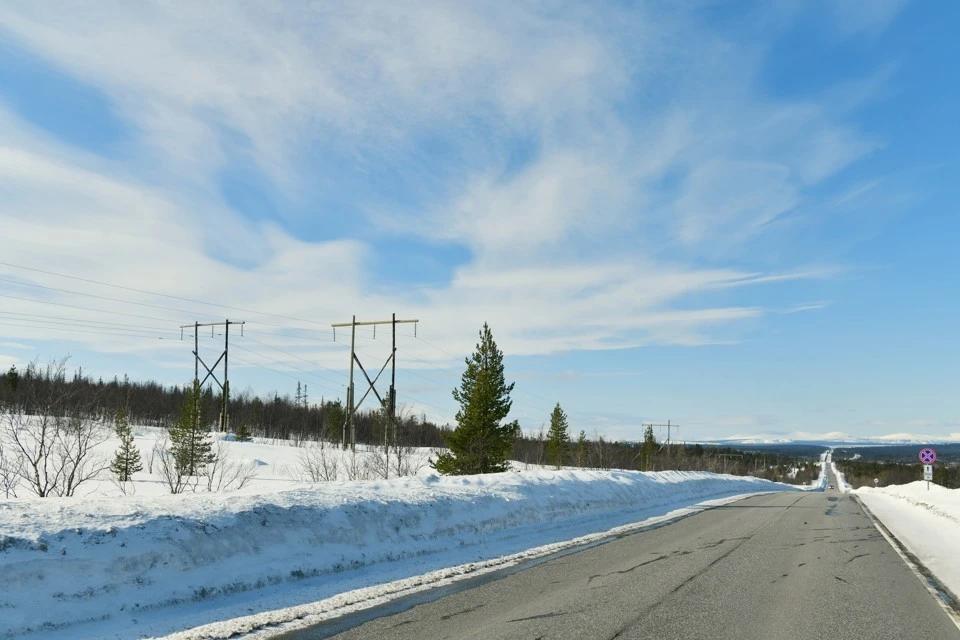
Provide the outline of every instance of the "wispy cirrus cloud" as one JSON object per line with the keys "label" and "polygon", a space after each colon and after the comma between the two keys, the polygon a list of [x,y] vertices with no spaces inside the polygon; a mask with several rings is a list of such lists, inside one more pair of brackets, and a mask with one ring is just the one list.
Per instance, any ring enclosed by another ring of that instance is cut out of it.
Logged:
{"label": "wispy cirrus cloud", "polygon": [[[776,99],[764,92],[758,74],[766,48],[714,26],[696,3],[666,13],[653,4],[599,9],[589,4],[387,3],[196,4],[102,2],[74,9],[33,3],[0,11],[0,32],[32,56],[100,92],[131,132],[113,154],[88,152],[56,139],[8,109],[0,109],[0,185],[6,196],[0,214],[6,231],[3,253],[14,264],[45,264],[62,272],[270,313],[320,319],[312,329],[350,313],[382,315],[384,309],[413,309],[449,352],[469,349],[476,324],[489,319],[512,354],[538,354],[659,344],[696,345],[737,341],[738,328],[770,315],[760,290],[790,282],[818,282],[838,272],[773,237],[771,228],[804,214],[827,182],[880,145],[844,119],[849,111],[810,99]],[[385,244],[464,248],[466,259],[443,265],[439,284],[408,272],[400,284],[383,285],[390,268],[372,266]],[[237,164],[251,164],[275,190],[276,215],[240,211],[223,196],[222,176]],[[277,343],[332,366],[337,356],[328,347],[291,335]],[[777,257],[762,270],[743,259],[751,248],[766,242]],[[90,336],[84,339],[98,349],[126,349],[127,343]],[[56,336],[51,330],[16,331],[17,338]],[[23,280],[48,285],[57,279],[10,272]],[[167,311],[156,314],[169,322],[192,319]],[[20,303],[20,312],[41,313],[43,305]],[[768,11],[762,4],[750,9],[760,20]],[[101,305],[107,311],[130,310],[118,303]],[[65,294],[48,297],[60,303],[75,299]],[[329,203],[351,202],[349,212]]]}

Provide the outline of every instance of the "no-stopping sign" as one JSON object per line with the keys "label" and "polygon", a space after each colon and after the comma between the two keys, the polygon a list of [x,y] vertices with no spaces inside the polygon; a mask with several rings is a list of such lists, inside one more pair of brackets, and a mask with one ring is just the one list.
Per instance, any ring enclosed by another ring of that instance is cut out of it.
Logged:
{"label": "no-stopping sign", "polygon": [[932,465],[936,460],[936,453],[932,448],[926,448],[920,451],[919,457],[922,463],[926,465]]}

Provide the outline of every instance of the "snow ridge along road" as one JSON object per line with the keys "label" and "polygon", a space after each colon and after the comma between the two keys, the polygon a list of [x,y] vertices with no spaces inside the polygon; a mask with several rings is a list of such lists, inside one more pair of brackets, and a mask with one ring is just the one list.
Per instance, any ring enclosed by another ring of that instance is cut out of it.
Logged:
{"label": "snow ridge along road", "polygon": [[960,630],[873,524],[853,497],[830,490],[826,492],[769,494],[710,509],[661,528],[634,534],[544,563],[485,584],[373,620],[336,619],[314,627],[275,636],[276,640],[317,640],[321,638],[421,640],[425,638],[480,639],[581,638],[687,640],[694,637],[716,640],[823,638],[870,640],[913,638],[960,639]]}
{"label": "snow ridge along road", "polygon": [[[471,563],[480,563],[665,515],[702,502],[746,494],[796,489],[759,479],[688,472],[532,471],[485,476],[408,478],[386,481],[328,483],[308,488],[255,495],[207,494],[120,499],[86,498],[0,501],[0,626],[6,637],[55,638],[71,637],[124,638],[161,635],[265,611],[310,603],[350,591]],[[214,625],[214,635],[203,632],[183,637],[226,637],[238,629],[227,624]],[[259,622],[276,623],[300,615],[290,611],[261,614]],[[238,623],[245,629],[256,628],[257,619]]]}

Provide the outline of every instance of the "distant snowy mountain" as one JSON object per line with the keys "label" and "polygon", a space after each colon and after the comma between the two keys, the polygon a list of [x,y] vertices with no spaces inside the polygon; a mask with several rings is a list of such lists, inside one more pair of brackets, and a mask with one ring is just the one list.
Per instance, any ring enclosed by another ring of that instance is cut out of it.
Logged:
{"label": "distant snowy mountain", "polygon": [[822,434],[804,433],[800,432],[789,436],[765,434],[743,435],[735,435],[721,439],[712,441],[708,444],[729,445],[763,445],[789,444],[846,445],[920,445],[954,443],[960,442],[960,433],[956,432],[942,435],[915,434],[902,432],[877,436],[856,436],[841,432],[833,432]]}

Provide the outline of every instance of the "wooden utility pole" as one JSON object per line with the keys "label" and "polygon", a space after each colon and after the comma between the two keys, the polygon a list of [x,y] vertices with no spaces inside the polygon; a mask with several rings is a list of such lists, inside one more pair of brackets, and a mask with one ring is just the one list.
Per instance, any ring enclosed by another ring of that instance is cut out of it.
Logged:
{"label": "wooden utility pole", "polygon": [[[396,396],[395,385],[396,357],[396,324],[413,323],[416,336],[417,319],[397,320],[395,312],[390,320],[376,321],[357,321],[355,314],[350,322],[331,324],[334,331],[334,340],[336,340],[336,328],[349,326],[351,330],[351,346],[349,384],[347,391],[347,406],[342,438],[342,446],[345,450],[348,446],[355,451],[356,440],[354,420],[355,413],[371,390],[380,402],[380,406],[388,412],[389,422],[386,428],[392,428],[395,437],[396,429],[394,421],[395,417]],[[372,380],[368,374],[356,353],[355,345],[356,327],[361,326],[373,326],[375,331],[377,325],[392,325],[392,333],[393,339],[391,352],[378,373]],[[388,364],[392,364],[390,393],[385,401],[374,386]],[[355,363],[368,383],[368,387],[359,401],[355,403],[354,376],[354,367]],[[388,443],[384,446],[389,447]]]}
{"label": "wooden utility pole", "polygon": [[[222,390],[223,400],[220,415],[220,431],[229,432],[229,388],[228,369],[229,329],[230,325],[241,325],[241,337],[245,322],[226,319],[224,322],[206,323],[195,322],[191,325],[181,325],[181,340],[184,328],[193,328],[194,332],[195,346],[193,352],[195,359],[195,374],[194,385],[197,390],[202,389],[208,378],[212,378]],[[224,336],[224,349],[212,367],[208,367],[199,354],[198,332],[199,327],[211,327],[211,337],[213,337],[215,327],[220,326],[225,327]],[[221,360],[223,361],[223,383],[218,379],[214,372],[219,365]],[[205,377],[201,382],[198,377],[199,367],[201,363],[207,372]],[[196,405],[194,411],[195,416],[199,415],[199,396],[195,400]]]}
{"label": "wooden utility pole", "polygon": [[678,424],[673,424],[669,419],[668,422],[664,424],[646,423],[642,423],[642,427],[667,427],[667,439],[658,451],[662,450],[665,446],[668,447],[668,457],[670,453],[669,446],[671,442],[671,429],[679,429],[680,425]]}

